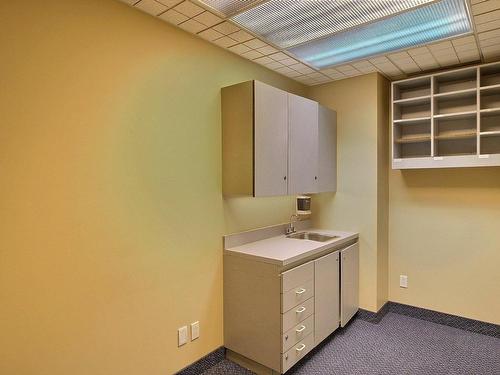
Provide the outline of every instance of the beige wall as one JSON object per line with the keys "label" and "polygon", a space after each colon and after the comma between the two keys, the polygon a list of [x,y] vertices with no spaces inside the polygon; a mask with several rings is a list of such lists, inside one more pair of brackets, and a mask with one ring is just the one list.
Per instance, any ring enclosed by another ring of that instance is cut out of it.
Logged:
{"label": "beige wall", "polygon": [[338,173],[338,185],[336,193],[317,194],[312,200],[315,223],[318,227],[360,232],[360,307],[375,312],[387,300],[387,285],[384,280],[385,275],[378,275],[387,269],[387,223],[382,220],[387,211],[387,179],[383,170],[387,163],[387,124],[385,116],[387,106],[382,98],[383,93],[387,91],[388,82],[377,73],[371,74],[309,88],[308,96],[337,111]]}
{"label": "beige wall", "polygon": [[[500,324],[500,168],[485,168],[390,171],[390,261],[389,276],[390,300],[489,322]],[[399,288],[399,274],[408,274],[408,289]]]}
{"label": "beige wall", "polygon": [[[0,44],[2,49],[0,85],[0,373],[22,375],[170,374],[222,345],[222,233],[287,221],[293,207],[292,198],[223,200],[221,196],[221,156],[220,87],[255,78],[300,94],[304,87],[114,0],[30,0],[0,2]],[[176,344],[177,327],[198,320],[201,324],[201,338],[179,349]]]}

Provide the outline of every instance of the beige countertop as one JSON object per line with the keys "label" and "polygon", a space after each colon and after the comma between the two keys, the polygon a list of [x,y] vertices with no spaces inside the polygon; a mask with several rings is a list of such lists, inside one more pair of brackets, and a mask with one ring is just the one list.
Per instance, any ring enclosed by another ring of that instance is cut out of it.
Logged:
{"label": "beige countertop", "polygon": [[339,247],[358,238],[358,233],[309,228],[305,231],[339,237],[325,242],[287,238],[284,234],[246,243],[238,246],[229,247],[224,250],[225,254],[250,258],[260,261],[285,266],[313,256],[331,248]]}

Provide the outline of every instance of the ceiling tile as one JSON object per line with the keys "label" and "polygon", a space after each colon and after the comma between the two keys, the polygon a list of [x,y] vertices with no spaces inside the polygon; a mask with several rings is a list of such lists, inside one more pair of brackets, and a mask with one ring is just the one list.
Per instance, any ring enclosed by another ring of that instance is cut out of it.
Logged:
{"label": "ceiling tile", "polygon": [[243,30],[240,30],[236,32],[231,34],[230,33],[230,37],[240,42],[245,42],[255,37],[252,36],[252,35],[247,32]]}
{"label": "ceiling tile", "polygon": [[135,4],[135,7],[145,12],[155,16],[156,16],[166,10],[168,8],[154,0],[141,0],[139,3]]}
{"label": "ceiling tile", "polygon": [[279,60],[282,64],[286,65],[290,66],[288,65],[293,65],[298,63],[298,61],[294,59],[287,56],[287,58],[285,59]]}
{"label": "ceiling tile", "polygon": [[381,57],[371,58],[370,57],[369,61],[374,64],[384,63],[388,63],[390,62],[387,57],[383,56],[379,56]]}
{"label": "ceiling tile", "polygon": [[454,48],[457,53],[462,51],[473,50],[477,50],[477,45],[475,41],[471,42],[473,43],[462,44],[460,45],[455,45]]}
{"label": "ceiling tile", "polygon": [[405,51],[401,52],[395,53],[388,55],[389,59],[393,60],[404,60],[411,59],[411,56]]}
{"label": "ceiling tile", "polygon": [[476,24],[476,29],[478,33],[492,30],[500,28],[500,19],[498,19],[496,20],[480,24]]}
{"label": "ceiling tile", "polygon": [[212,29],[207,29],[197,34],[201,37],[207,40],[212,41],[220,38],[224,36],[224,35]]}
{"label": "ceiling tile", "polygon": [[284,60],[289,58],[290,57],[282,52],[279,52],[271,55],[270,56],[271,58],[277,61],[279,61]]}
{"label": "ceiling tile", "polygon": [[240,29],[236,26],[226,21],[222,23],[213,27],[216,31],[220,32],[226,35],[239,31]]}
{"label": "ceiling tile", "polygon": [[189,17],[194,17],[204,12],[203,8],[190,2],[191,1],[185,1],[174,7],[174,9],[183,14]]}
{"label": "ceiling tile", "polygon": [[243,44],[240,44],[233,46],[228,49],[235,53],[240,54],[247,53],[245,52],[251,51],[251,48]]}
{"label": "ceiling tile", "polygon": [[474,21],[476,25],[486,23],[500,19],[500,10],[496,10],[491,12],[485,13],[474,17]]}
{"label": "ceiling tile", "polygon": [[429,47],[432,52],[439,51],[444,49],[448,49],[453,48],[451,41],[445,41],[443,42],[438,43],[430,45],[429,46]]}
{"label": "ceiling tile", "polygon": [[265,45],[267,46],[264,46],[256,49],[260,52],[265,55],[273,54],[279,51],[275,48],[269,45]]}
{"label": "ceiling tile", "polygon": [[254,60],[257,63],[264,65],[274,62],[275,61],[266,56],[265,56],[258,58]]}
{"label": "ceiling tile", "polygon": [[483,14],[484,13],[493,11],[500,8],[500,3],[498,0],[494,0],[492,1],[483,1],[472,5],[472,13],[475,15]]}
{"label": "ceiling tile", "polygon": [[478,38],[480,41],[486,39],[492,38],[500,36],[500,29],[496,30],[494,30],[478,34]]}
{"label": "ceiling tile", "polygon": [[245,58],[253,60],[260,57],[263,57],[263,54],[255,50],[251,50],[247,52],[242,54]]}
{"label": "ceiling tile", "polygon": [[414,49],[409,49],[408,52],[413,58],[415,56],[429,54],[429,50],[427,47],[423,46],[424,47],[412,48]]}
{"label": "ceiling tile", "polygon": [[279,67],[283,67],[284,65],[279,62],[272,60],[272,62],[264,64],[271,69],[275,69]]}
{"label": "ceiling tile", "polygon": [[480,41],[480,44],[481,48],[491,46],[498,44],[500,44],[500,37],[496,37],[498,38],[493,38]]}
{"label": "ceiling tile", "polygon": [[484,54],[493,55],[497,56],[498,54],[500,57],[500,44],[495,45],[486,47],[485,47],[481,49]]}
{"label": "ceiling tile", "polygon": [[221,18],[208,11],[206,11],[202,13],[193,18],[203,24],[209,27],[210,27],[219,23],[223,21]]}
{"label": "ceiling tile", "polygon": [[171,9],[159,15],[159,18],[172,24],[177,25],[187,20],[189,18],[188,17],[172,9]]}
{"label": "ceiling tile", "polygon": [[258,39],[253,39],[244,43],[244,44],[253,49],[261,48],[262,47],[266,46],[268,45],[264,42]]}
{"label": "ceiling tile", "polygon": [[463,37],[452,40],[452,44],[455,46],[457,46],[465,44],[475,43],[475,39],[474,35],[469,35],[471,36]]}
{"label": "ceiling tile", "polygon": [[227,36],[225,36],[223,37],[215,40],[212,42],[222,47],[227,48],[236,45],[238,42],[231,38]]}
{"label": "ceiling tile", "polygon": [[190,19],[180,24],[179,27],[183,29],[192,33],[197,33],[207,28],[206,27],[206,26],[193,19]]}
{"label": "ceiling tile", "polygon": [[[155,0],[170,8],[170,7],[174,7],[173,6],[178,4],[183,0]],[[136,1],[138,0],[134,0]]]}

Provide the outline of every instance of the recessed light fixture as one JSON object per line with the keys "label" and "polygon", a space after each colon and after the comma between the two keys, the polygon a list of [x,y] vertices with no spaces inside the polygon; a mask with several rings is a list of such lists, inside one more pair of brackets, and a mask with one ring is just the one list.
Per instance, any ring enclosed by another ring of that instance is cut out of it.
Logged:
{"label": "recessed light fixture", "polygon": [[[261,3],[232,17],[233,21],[281,48],[287,48],[336,33],[370,22],[384,18],[435,1],[433,0],[269,0]],[[211,2],[218,0],[202,0]]]}
{"label": "recessed light fixture", "polygon": [[408,48],[419,45],[468,33],[472,30],[469,13],[465,0],[441,0],[421,7],[339,33],[293,47],[286,50],[300,59],[319,69],[371,56]]}

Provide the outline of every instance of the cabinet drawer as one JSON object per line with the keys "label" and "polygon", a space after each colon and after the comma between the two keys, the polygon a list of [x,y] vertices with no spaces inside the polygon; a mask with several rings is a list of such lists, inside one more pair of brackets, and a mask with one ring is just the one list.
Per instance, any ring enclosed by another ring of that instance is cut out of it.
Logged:
{"label": "cabinet drawer", "polygon": [[310,262],[303,265],[294,268],[286,272],[282,273],[282,293],[285,293],[298,286],[301,284],[303,284],[309,280],[313,280],[314,276],[314,262]]}
{"label": "cabinet drawer", "polygon": [[305,338],[301,341],[300,341],[289,350],[282,354],[282,373],[286,372],[289,369],[309,352],[313,348],[314,344],[314,336],[315,335],[311,334]]}
{"label": "cabinet drawer", "polygon": [[286,312],[291,309],[295,306],[301,303],[314,296],[314,280],[310,280],[305,282],[306,283],[301,284],[285,293],[281,295],[282,299],[282,313]]}
{"label": "cabinet drawer", "polygon": [[296,325],[303,321],[314,313],[314,298],[311,298],[303,303],[298,305],[294,308],[283,314],[282,315],[282,333],[286,332]]}
{"label": "cabinet drawer", "polygon": [[287,351],[298,342],[306,337],[313,332],[314,328],[314,315],[310,316],[303,321],[294,327],[283,334],[282,341],[282,353]]}

